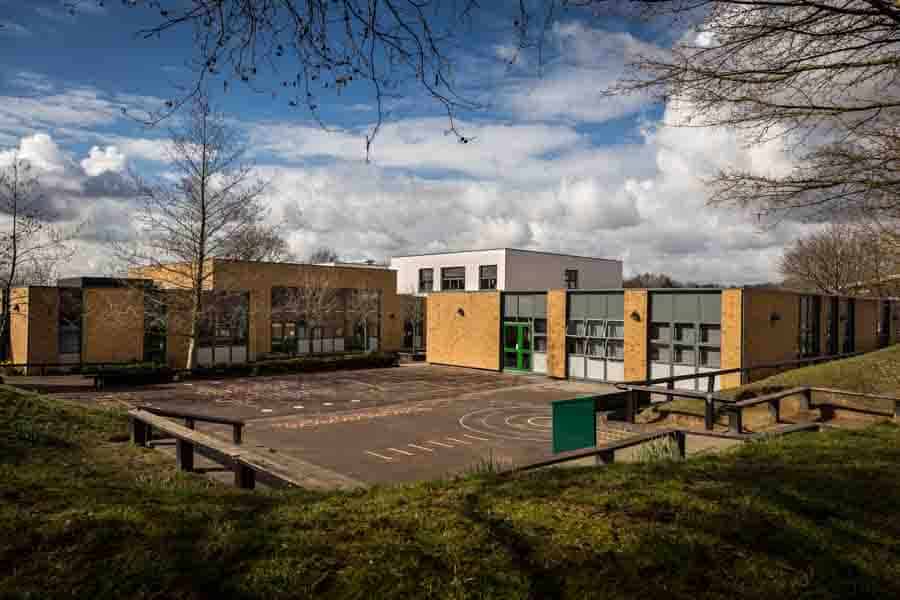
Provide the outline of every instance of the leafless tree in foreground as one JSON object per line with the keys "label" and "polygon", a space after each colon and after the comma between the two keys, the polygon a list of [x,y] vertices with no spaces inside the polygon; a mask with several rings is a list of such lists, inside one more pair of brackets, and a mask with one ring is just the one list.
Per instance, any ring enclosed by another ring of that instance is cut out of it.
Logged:
{"label": "leafless tree in foreground", "polygon": [[312,341],[318,331],[322,331],[327,324],[332,323],[340,317],[342,324],[344,315],[339,313],[344,308],[341,293],[341,289],[337,287],[334,275],[326,268],[312,268],[303,269],[302,274],[288,287],[277,288],[278,297],[273,299],[273,311],[292,316],[293,320],[306,322],[307,336],[310,341],[310,352],[314,351]]}
{"label": "leafless tree in foreground", "polygon": [[780,271],[790,284],[828,294],[855,294],[858,290],[879,292],[880,282],[887,277],[900,273],[900,254],[891,251],[881,238],[868,229],[855,224],[833,224],[824,229],[798,240],[786,250],[779,264]]}
{"label": "leafless tree in foreground", "polygon": [[28,162],[13,152],[11,163],[0,170],[0,284],[2,288],[2,317],[0,321],[0,356],[8,357],[12,287],[25,285],[50,284],[55,277],[56,265],[72,253],[66,244],[69,238],[58,228],[49,223],[50,215],[42,208],[43,198],[38,179]]}
{"label": "leafless tree in foreground", "polygon": [[137,178],[137,187],[144,204],[135,217],[142,235],[135,247],[123,249],[130,265],[143,268],[143,275],[164,283],[168,288],[190,290],[187,369],[195,368],[200,324],[204,314],[204,289],[208,288],[212,274],[208,261],[215,258],[228,258],[235,248],[257,231],[265,212],[259,201],[265,185],[252,176],[252,166],[242,161],[244,148],[237,133],[226,124],[224,116],[213,108],[204,93],[195,98],[183,128],[171,131],[170,166],[179,178],[174,184],[163,181],[150,182]]}

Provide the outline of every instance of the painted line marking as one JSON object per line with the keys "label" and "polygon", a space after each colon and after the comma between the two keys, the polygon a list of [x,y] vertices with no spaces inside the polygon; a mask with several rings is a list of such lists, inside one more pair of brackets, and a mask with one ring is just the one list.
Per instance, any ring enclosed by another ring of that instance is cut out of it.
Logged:
{"label": "painted line marking", "polygon": [[302,405],[296,405],[292,407],[295,409],[304,409],[304,406]]}
{"label": "painted line marking", "polygon": [[333,403],[329,402],[325,402],[324,401],[323,406],[333,406]]}
{"label": "painted line marking", "polygon": [[489,438],[485,438],[464,433],[463,436],[468,438],[475,439],[482,441],[490,441]]}
{"label": "painted line marking", "polygon": [[379,458],[389,462],[393,460],[393,458],[369,451],[364,451],[365,453]]}
{"label": "painted line marking", "polygon": [[446,439],[455,442],[462,444],[469,445],[473,444],[472,443],[472,442],[464,440],[456,439],[458,438],[447,437]]}
{"label": "painted line marking", "polygon": [[409,456],[415,456],[415,454],[406,451],[391,447],[388,447],[387,450],[388,450],[402,454]]}
{"label": "painted line marking", "polygon": [[408,446],[414,448],[425,451],[430,452],[434,452],[434,449],[429,448],[421,446],[414,444],[408,444]]}
{"label": "painted line marking", "polygon": [[427,443],[444,447],[449,448],[454,448],[454,446],[440,442],[430,440],[425,443]]}
{"label": "painted line marking", "polygon": [[353,403],[357,403],[361,402],[361,400],[357,399],[352,399],[351,402]]}

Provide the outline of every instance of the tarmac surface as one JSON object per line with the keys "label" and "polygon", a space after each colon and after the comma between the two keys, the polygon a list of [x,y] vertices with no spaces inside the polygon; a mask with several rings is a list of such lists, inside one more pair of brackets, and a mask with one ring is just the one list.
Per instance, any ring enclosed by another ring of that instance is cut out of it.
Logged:
{"label": "tarmac surface", "polygon": [[[505,467],[527,463],[551,456],[551,405],[552,401],[615,390],[607,384],[554,380],[541,376],[510,374],[415,363],[396,368],[226,379],[195,380],[128,389],[115,387],[96,392],[78,377],[28,378],[32,387],[83,403],[146,405],[245,419],[244,444],[271,452],[274,461],[281,455],[350,477],[364,485],[418,481],[453,475],[487,467]],[[601,439],[619,439],[631,432],[604,424],[599,427]],[[197,429],[229,440],[229,428],[197,423]],[[8,383],[25,385],[25,381]]]}

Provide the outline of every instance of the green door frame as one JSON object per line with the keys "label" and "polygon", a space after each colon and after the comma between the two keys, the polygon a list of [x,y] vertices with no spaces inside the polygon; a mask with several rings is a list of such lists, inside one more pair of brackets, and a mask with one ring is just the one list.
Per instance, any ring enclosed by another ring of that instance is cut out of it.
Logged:
{"label": "green door frame", "polygon": [[[531,335],[528,336],[529,342],[527,349],[525,346],[525,332],[530,331],[531,323],[527,322],[503,322],[503,336],[504,370],[530,372],[532,369],[531,356],[533,348],[533,340]],[[507,328],[516,328],[516,346],[512,347],[506,346],[506,337]],[[512,353],[516,354],[516,367],[507,367],[505,359],[508,353]],[[525,365],[527,355],[527,369]]]}

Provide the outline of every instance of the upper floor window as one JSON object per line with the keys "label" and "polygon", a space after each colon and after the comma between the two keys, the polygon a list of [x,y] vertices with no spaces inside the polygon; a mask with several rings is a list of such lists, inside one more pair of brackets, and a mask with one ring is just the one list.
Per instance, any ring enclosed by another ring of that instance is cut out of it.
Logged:
{"label": "upper floor window", "polygon": [[433,278],[434,276],[432,268],[419,269],[419,292],[428,292],[433,291]]}
{"label": "upper floor window", "polygon": [[565,284],[567,289],[578,289],[578,270],[574,269],[565,269]]}
{"label": "upper floor window", "polygon": [[479,289],[484,290],[488,290],[497,289],[497,265],[487,265],[479,267]]}
{"label": "upper floor window", "polygon": [[465,267],[450,267],[441,269],[442,280],[441,289],[444,290],[465,290]]}

